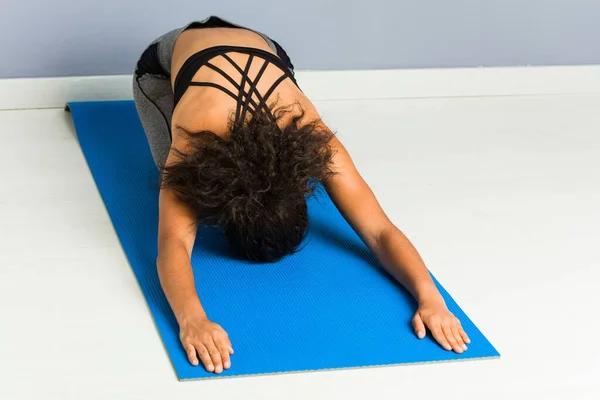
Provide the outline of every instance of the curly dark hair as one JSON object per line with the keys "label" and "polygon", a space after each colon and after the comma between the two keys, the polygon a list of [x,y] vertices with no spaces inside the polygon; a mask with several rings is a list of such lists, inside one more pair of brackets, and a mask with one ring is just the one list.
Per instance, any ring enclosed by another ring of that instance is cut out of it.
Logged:
{"label": "curly dark hair", "polygon": [[[323,125],[320,119],[301,124],[305,112],[297,103],[282,108],[274,104],[269,107],[270,116],[264,112],[256,113],[251,119],[236,124],[232,117],[229,122],[229,137],[225,139],[210,131],[186,132],[190,150],[184,153],[175,150],[180,160],[161,168],[161,187],[172,188],[178,198],[192,209],[200,224],[215,225],[222,229],[237,255],[254,261],[273,262],[297,251],[306,234],[308,219],[306,199],[316,191],[320,183],[333,174],[331,167],[333,153],[329,143],[334,134]],[[281,122],[284,117],[290,118],[290,122],[280,129]]]}

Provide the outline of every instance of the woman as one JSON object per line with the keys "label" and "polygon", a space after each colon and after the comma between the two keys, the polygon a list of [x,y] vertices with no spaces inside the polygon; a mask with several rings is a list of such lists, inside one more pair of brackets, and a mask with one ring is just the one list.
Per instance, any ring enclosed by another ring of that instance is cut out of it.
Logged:
{"label": "woman", "polygon": [[198,223],[211,223],[221,227],[234,251],[239,255],[256,261],[274,261],[297,250],[307,228],[306,196],[313,192],[317,184],[322,183],[335,205],[388,272],[409,290],[419,305],[412,321],[417,337],[424,338],[427,327],[442,348],[462,353],[469,341],[459,322],[448,310],[418,253],[406,237],[388,219],[371,191],[359,174],[345,148],[322,122],[315,108],[298,87],[290,60],[281,46],[265,35],[214,17],[169,32],[153,42],[140,57],[134,76],[134,96],[137,109],[155,161],[161,172],[161,189],[159,197],[158,271],[162,287],[180,326],[180,338],[191,364],[198,365],[200,360],[208,371],[219,373],[230,367],[231,344],[225,331],[216,323],[209,320],[196,293],[190,259]]}

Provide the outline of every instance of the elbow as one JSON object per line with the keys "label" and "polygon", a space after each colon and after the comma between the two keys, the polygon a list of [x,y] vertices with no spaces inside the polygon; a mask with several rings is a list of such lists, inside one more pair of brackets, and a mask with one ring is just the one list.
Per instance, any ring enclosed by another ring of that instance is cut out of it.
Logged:
{"label": "elbow", "polygon": [[389,243],[391,238],[396,235],[399,231],[397,227],[388,220],[378,229],[373,236],[372,240],[373,244],[372,245],[374,249],[378,250],[386,248],[388,243]]}

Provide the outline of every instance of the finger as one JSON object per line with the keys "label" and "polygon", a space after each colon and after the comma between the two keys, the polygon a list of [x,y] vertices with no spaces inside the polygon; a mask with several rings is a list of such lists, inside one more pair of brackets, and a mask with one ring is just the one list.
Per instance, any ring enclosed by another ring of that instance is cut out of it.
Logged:
{"label": "finger", "polygon": [[425,331],[425,326],[419,314],[417,314],[413,317],[412,324],[413,322],[413,327],[416,334],[419,339],[423,339],[425,337],[426,329]]}
{"label": "finger", "polygon": [[432,326],[430,324],[429,328],[437,342],[447,351],[452,350],[451,346],[448,342],[442,330],[441,326],[438,322],[437,324]]}
{"label": "finger", "polygon": [[451,328],[454,339],[456,340],[458,344],[462,349],[463,351],[467,351],[467,347],[463,340],[462,336],[460,334],[459,330],[460,326],[458,324],[454,324]]}
{"label": "finger", "polygon": [[232,344],[226,332],[225,334],[225,340],[224,344],[226,345],[228,352],[230,355],[234,353],[234,351],[232,347]]}
{"label": "finger", "polygon": [[196,351],[198,354],[205,368],[208,372],[213,372],[214,370],[214,365],[212,361],[209,353],[206,347],[201,343],[197,343],[195,346]]}
{"label": "finger", "polygon": [[451,329],[450,323],[446,323],[442,325],[442,329],[444,336],[445,336],[447,341],[450,345],[452,349],[453,350],[457,353],[462,353],[463,349],[459,345],[455,339]]}
{"label": "finger", "polygon": [[197,355],[196,350],[192,344],[188,344],[184,346],[189,362],[194,366],[198,366],[198,359]]}
{"label": "finger", "polygon": [[230,361],[229,346],[222,341],[218,342],[219,341],[215,341],[215,344],[218,349],[220,353],[222,362],[223,362],[223,369],[229,369],[231,365]]}
{"label": "finger", "polygon": [[222,372],[223,368],[223,366],[220,353],[219,351],[212,340],[205,343],[206,347],[214,364],[214,372],[218,374]]}
{"label": "finger", "polygon": [[459,325],[458,329],[460,334],[463,339],[463,340],[466,344],[470,344],[471,342],[470,338],[468,336],[462,327],[462,326]]}

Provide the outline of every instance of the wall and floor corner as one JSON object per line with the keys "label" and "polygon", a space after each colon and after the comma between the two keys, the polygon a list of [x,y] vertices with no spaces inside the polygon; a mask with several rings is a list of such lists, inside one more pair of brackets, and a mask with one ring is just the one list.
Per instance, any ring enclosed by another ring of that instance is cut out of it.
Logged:
{"label": "wall and floor corner", "polygon": [[[310,0],[294,6],[271,0],[259,0],[250,3],[230,0],[205,4],[190,0],[177,0],[169,3],[169,13],[164,12],[165,3],[155,0],[124,2],[109,0],[101,2],[56,0],[50,3],[40,0],[33,0],[25,3],[11,2],[0,12],[0,53],[0,109],[40,108],[61,107],[66,101],[131,99],[130,74],[139,54],[152,39],[172,28],[214,14],[268,33],[284,45],[292,57],[304,90],[314,100],[366,98],[395,98],[592,93],[600,92],[600,53],[589,40],[600,35],[600,2],[593,0],[547,0],[478,2],[471,0],[418,2],[377,0],[368,3]],[[269,9],[268,16],[255,13],[260,9]]]}

